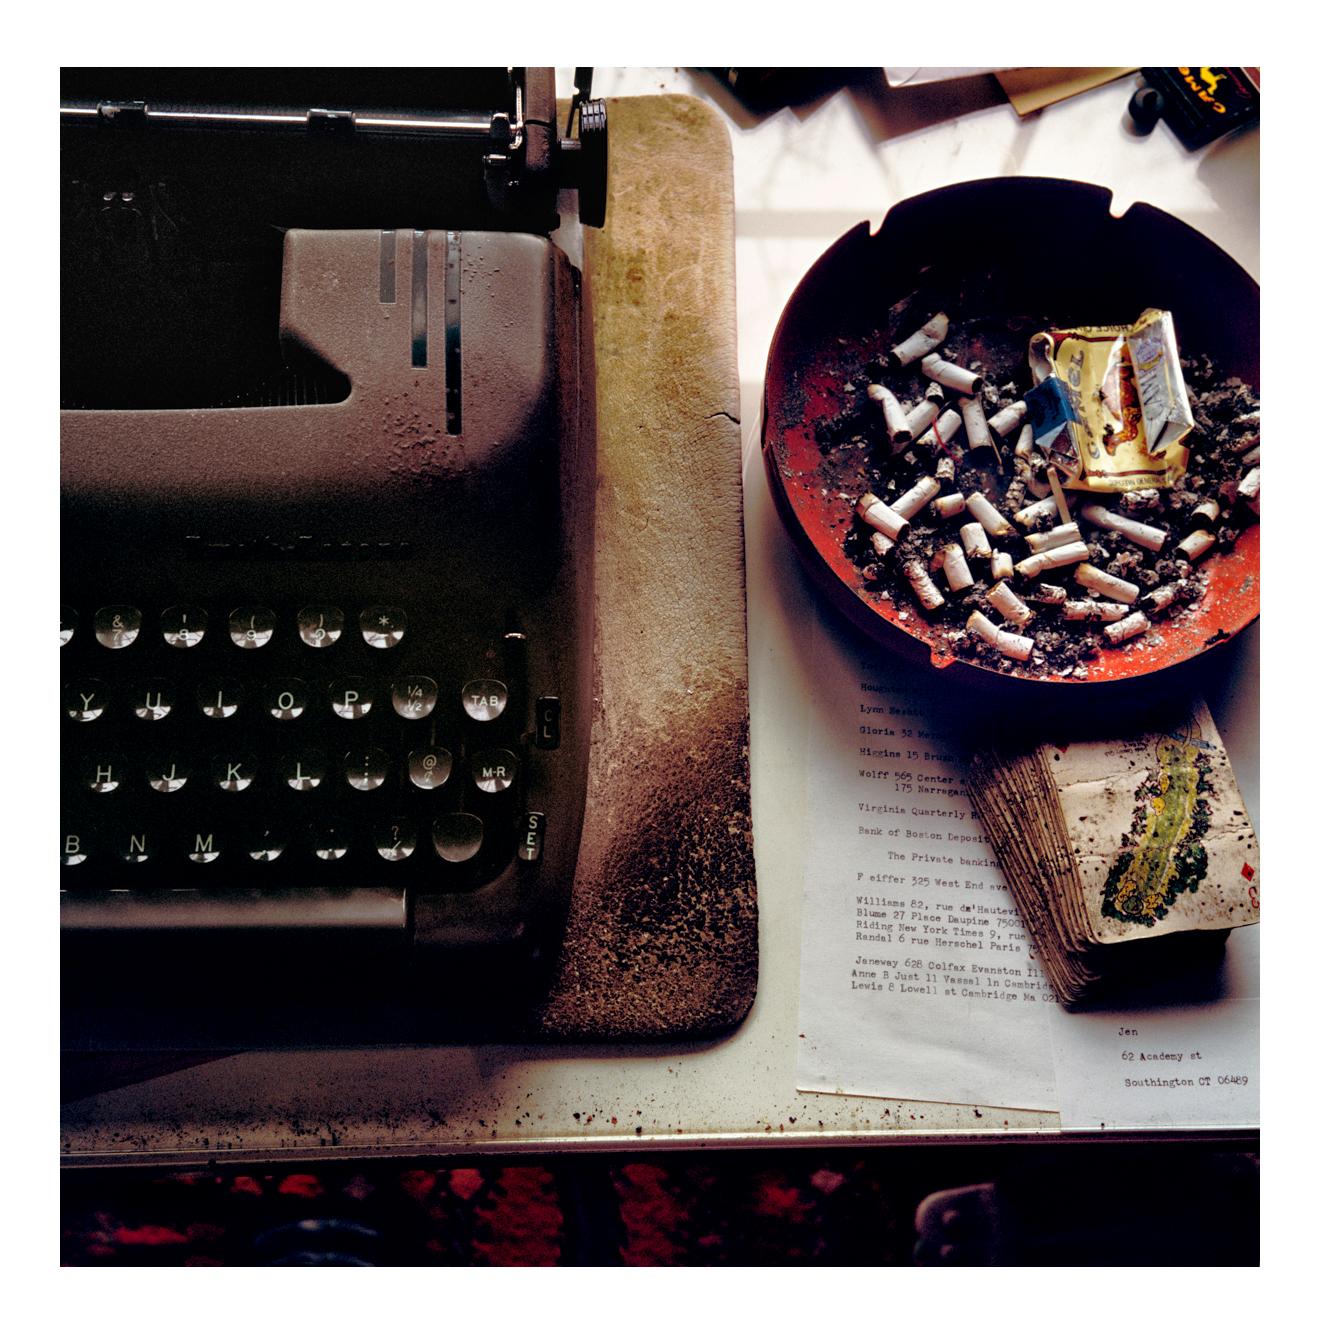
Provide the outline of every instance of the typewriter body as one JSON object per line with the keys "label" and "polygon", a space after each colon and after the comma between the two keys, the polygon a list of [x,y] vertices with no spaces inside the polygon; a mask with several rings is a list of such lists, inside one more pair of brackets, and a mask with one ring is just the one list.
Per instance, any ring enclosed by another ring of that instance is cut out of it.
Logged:
{"label": "typewriter body", "polygon": [[67,984],[87,1002],[131,969],[188,978],[212,962],[322,956],[350,969],[369,952],[426,983],[520,993],[552,950],[571,886],[583,813],[591,706],[595,460],[592,337],[575,204],[589,223],[603,221],[604,108],[574,100],[579,137],[559,136],[551,70],[504,71],[69,71],[62,93],[63,266],[61,915]]}

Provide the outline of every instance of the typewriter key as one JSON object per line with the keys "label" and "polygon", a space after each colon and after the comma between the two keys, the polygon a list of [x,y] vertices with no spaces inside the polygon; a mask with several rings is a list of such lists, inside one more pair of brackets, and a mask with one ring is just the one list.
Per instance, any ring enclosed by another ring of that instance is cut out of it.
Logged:
{"label": "typewriter key", "polygon": [[348,850],[348,841],[346,832],[343,827],[331,823],[315,827],[312,832],[312,845],[315,856],[326,861],[336,861],[344,857]]}
{"label": "typewriter key", "polygon": [[375,842],[378,854],[387,861],[401,861],[412,855],[417,845],[416,827],[411,820],[399,819],[376,827]]}
{"label": "typewriter key", "polygon": [[338,641],[343,631],[345,618],[341,608],[325,605],[314,605],[303,608],[297,615],[297,624],[300,637],[305,644],[314,649],[328,648]]}
{"label": "typewriter key", "polygon": [[162,679],[151,679],[140,684],[133,695],[133,712],[138,718],[149,721],[158,721],[163,719],[171,712],[175,698],[173,684]]}
{"label": "typewriter key", "polygon": [[177,605],[166,609],[161,616],[162,637],[169,647],[185,649],[193,648],[202,642],[208,623],[208,614],[204,608],[187,605]]}
{"label": "typewriter key", "polygon": [[428,750],[417,750],[410,753],[408,759],[409,778],[413,785],[424,790],[433,790],[442,787],[447,781],[452,771],[453,759],[451,753],[443,748],[432,748]]}
{"label": "typewriter key", "polygon": [[184,786],[190,774],[190,770],[186,763],[173,757],[154,757],[147,762],[146,775],[149,786],[156,791],[164,793],[176,792]]}
{"label": "typewriter key", "polygon": [[142,614],[137,608],[125,605],[114,605],[100,608],[94,616],[94,630],[97,640],[105,647],[111,649],[121,649],[129,647],[137,639],[142,623]]}
{"label": "typewriter key", "polygon": [[407,625],[407,616],[402,608],[391,606],[371,606],[361,613],[359,622],[364,641],[373,648],[389,648],[398,644],[404,636]]}
{"label": "typewriter key", "polygon": [[371,791],[379,787],[388,775],[390,762],[387,753],[379,748],[370,748],[365,750],[352,752],[345,756],[345,772],[348,783],[359,791]]}
{"label": "typewriter key", "polygon": [[247,845],[247,851],[251,859],[258,862],[273,862],[281,856],[287,844],[287,839],[281,831],[273,828],[265,828],[250,836]]}
{"label": "typewriter key", "polygon": [[230,613],[229,624],[230,636],[235,645],[243,649],[254,649],[264,647],[270,640],[274,633],[276,620],[274,612],[268,608],[252,606],[243,606]]}
{"label": "typewriter key", "polygon": [[67,716],[77,721],[93,721],[101,717],[108,703],[108,692],[103,682],[91,679],[84,679],[67,688],[64,694],[64,706]]}
{"label": "typewriter key", "polygon": [[480,818],[470,813],[452,812],[440,816],[434,822],[432,831],[434,848],[439,857],[446,862],[459,863],[470,861],[480,850],[483,838],[484,828]]}
{"label": "typewriter key", "polygon": [[300,755],[285,757],[281,762],[281,775],[285,783],[296,791],[309,791],[319,786],[325,777],[326,765],[324,756],[319,752],[314,751]]}
{"label": "typewriter key", "polygon": [[197,864],[208,864],[215,861],[222,851],[220,838],[212,831],[193,831],[186,836],[187,857]]}

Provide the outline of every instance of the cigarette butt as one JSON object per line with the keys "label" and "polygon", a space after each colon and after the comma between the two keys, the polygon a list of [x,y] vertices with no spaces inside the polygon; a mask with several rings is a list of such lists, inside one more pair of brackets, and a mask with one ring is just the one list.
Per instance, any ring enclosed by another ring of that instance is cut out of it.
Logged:
{"label": "cigarette butt", "polygon": [[993,580],[1005,580],[1012,577],[1013,569],[1013,560],[1009,553],[997,550],[993,550],[991,558],[991,566],[990,573]]}
{"label": "cigarette butt", "polygon": [[1169,584],[1161,586],[1142,595],[1140,601],[1148,613],[1157,613],[1166,610],[1176,602],[1181,600],[1187,587],[1187,582],[1179,580]]}
{"label": "cigarette butt", "polygon": [[897,513],[872,493],[867,492],[857,501],[856,512],[862,521],[894,541],[901,539],[910,527],[909,521]]}
{"label": "cigarette butt", "polygon": [[1177,546],[1176,550],[1184,555],[1190,561],[1196,561],[1205,555],[1213,548],[1215,541],[1215,534],[1207,530],[1200,529],[1186,536]]}
{"label": "cigarette butt", "polygon": [[1119,500],[1120,507],[1126,511],[1140,513],[1157,507],[1161,499],[1161,493],[1159,489],[1153,488],[1141,488],[1122,493]]}
{"label": "cigarette butt", "polygon": [[918,445],[936,448],[947,445],[956,437],[962,426],[962,419],[955,409],[946,409],[932,425],[930,429],[917,441]]}
{"label": "cigarette butt", "polygon": [[919,330],[891,349],[891,359],[898,366],[905,366],[931,353],[942,344],[948,333],[949,321],[946,314],[939,312],[924,324]]}
{"label": "cigarette butt", "polygon": [[1260,506],[1260,467],[1253,468],[1239,480],[1237,491],[1238,497],[1243,501],[1259,516]]}
{"label": "cigarette butt", "polygon": [[891,509],[903,518],[910,520],[939,494],[939,483],[933,476],[921,477],[915,485],[893,502]]}
{"label": "cigarette butt", "polygon": [[1194,508],[1189,516],[1188,523],[1189,530],[1202,529],[1213,529],[1220,517],[1220,506],[1214,498],[1207,498]]}
{"label": "cigarette butt", "polygon": [[1259,410],[1241,415],[1235,419],[1234,424],[1242,433],[1230,444],[1233,452],[1240,454],[1258,445],[1260,440],[1260,417]]}
{"label": "cigarette butt", "polygon": [[1067,600],[1067,592],[1063,586],[1042,582],[1037,584],[1024,595],[1031,600],[1049,606],[1063,605]]}
{"label": "cigarette butt", "polygon": [[1067,544],[1081,541],[1081,533],[1076,523],[1069,523],[1052,528],[1043,532],[1027,534],[1025,540],[1031,553],[1046,551]]}
{"label": "cigarette butt", "polygon": [[1005,489],[1002,500],[1003,507],[1011,513],[1021,508],[1025,499],[1026,483],[1024,477],[1018,476],[1013,478]]}
{"label": "cigarette butt", "polygon": [[938,460],[935,471],[935,477],[942,482],[953,482],[955,477],[955,463],[951,456],[945,455]]}
{"label": "cigarette butt", "polygon": [[998,458],[998,451],[990,431],[982,403],[978,397],[963,397],[958,400],[969,450],[988,449],[994,451]]}
{"label": "cigarette butt", "polygon": [[1155,552],[1162,551],[1169,537],[1167,530],[1143,523],[1097,504],[1087,504],[1080,509],[1081,516],[1094,526],[1123,535],[1143,548]]}
{"label": "cigarette butt", "polygon": [[1047,470],[1047,479],[1051,493],[1057,504],[1060,517],[1064,523],[1071,522],[1071,517],[1068,505],[1063,490],[1059,472],[1056,467],[1050,466]]}
{"label": "cigarette butt", "polygon": [[1036,501],[1017,511],[1013,517],[1016,523],[1024,528],[1031,528],[1040,523],[1056,520],[1059,513],[1057,504],[1052,496]]}
{"label": "cigarette butt", "polygon": [[878,531],[871,533],[871,545],[876,554],[881,557],[887,556],[896,546],[895,542]]}
{"label": "cigarette butt", "polygon": [[1014,448],[1014,467],[1016,475],[1023,476],[1029,472],[1031,457],[1034,451],[1034,431],[1029,421],[1023,425]]}
{"label": "cigarette butt", "polygon": [[1021,600],[1007,583],[1001,580],[992,586],[986,595],[987,599],[1006,620],[1020,626],[1024,625],[1034,617],[1034,612]]}
{"label": "cigarette butt", "polygon": [[1241,461],[1243,465],[1250,466],[1255,466],[1260,463],[1261,453],[1259,443],[1250,449],[1241,456]]}
{"label": "cigarette butt", "polygon": [[965,508],[965,498],[961,492],[955,492],[937,498],[930,503],[932,512],[940,519],[947,519],[964,512]]}
{"label": "cigarette butt", "polygon": [[1092,599],[1066,600],[1063,604],[1063,615],[1066,620],[1115,622],[1128,615],[1131,610],[1128,606],[1120,603],[1099,601]]}
{"label": "cigarette butt", "polygon": [[1110,574],[1086,561],[1079,565],[1074,573],[1076,581],[1093,592],[1118,602],[1128,604],[1134,603],[1141,593],[1140,586]]}
{"label": "cigarette butt", "polygon": [[960,538],[969,558],[990,560],[992,552],[988,538],[984,528],[979,522],[970,522],[960,527]]}
{"label": "cigarette butt", "polygon": [[937,401],[925,398],[906,415],[906,424],[912,438],[917,438],[923,435],[935,420],[939,413],[940,407]]}
{"label": "cigarette butt", "polygon": [[944,404],[946,397],[943,386],[936,382],[931,380],[927,382],[925,393],[925,398],[939,405]]}
{"label": "cigarette butt", "polygon": [[1103,633],[1111,643],[1117,644],[1141,634],[1149,629],[1150,623],[1144,612],[1136,611],[1123,619],[1104,626]]}
{"label": "cigarette butt", "polygon": [[1008,656],[1018,660],[1026,660],[1030,655],[1035,642],[1032,638],[1016,634],[996,625],[980,611],[974,611],[968,618],[967,629],[991,646]]}
{"label": "cigarette butt", "polygon": [[959,592],[971,586],[974,581],[963,550],[960,546],[951,543],[942,548],[938,555],[940,567],[952,592]]}
{"label": "cigarette butt", "polygon": [[870,384],[867,390],[868,399],[880,409],[892,447],[896,450],[911,441],[912,433],[905,414],[896,396],[885,386],[878,384]]}
{"label": "cigarette butt", "polygon": [[1054,374],[1053,356],[1055,349],[1055,341],[1048,332],[1040,332],[1032,337],[1028,346],[1028,360],[1034,383],[1038,385]]}
{"label": "cigarette butt", "polygon": [[979,490],[968,495],[966,499],[967,509],[985,529],[987,533],[995,537],[1005,537],[1015,534],[1014,527]]}
{"label": "cigarette butt", "polygon": [[989,418],[988,424],[1002,439],[1024,422],[1028,411],[1028,406],[1025,400],[1015,400],[999,410]]}
{"label": "cigarette butt", "polygon": [[913,559],[904,564],[903,571],[920,603],[928,611],[934,610],[943,605],[945,601],[926,568],[920,561]]}
{"label": "cigarette butt", "polygon": [[1050,549],[1044,552],[1033,553],[1016,564],[1016,571],[1025,578],[1033,579],[1046,570],[1057,569],[1088,560],[1090,553],[1085,542],[1077,542]]}
{"label": "cigarette butt", "polygon": [[928,378],[959,394],[971,396],[978,394],[983,386],[983,377],[972,371],[945,360],[933,352],[921,358],[921,369]]}

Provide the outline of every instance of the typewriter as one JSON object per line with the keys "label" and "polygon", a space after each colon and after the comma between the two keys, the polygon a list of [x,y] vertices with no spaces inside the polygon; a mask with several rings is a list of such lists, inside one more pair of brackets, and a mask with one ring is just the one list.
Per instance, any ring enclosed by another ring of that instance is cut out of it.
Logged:
{"label": "typewriter", "polygon": [[604,105],[591,99],[585,70],[561,133],[552,70],[65,70],[62,86],[61,671],[61,917],[66,1025],[124,1000],[130,1018],[206,994],[216,1007],[269,1007],[263,989],[278,973],[287,996],[372,977],[375,992],[407,973],[418,995],[460,1005],[533,994],[567,910],[583,816],[592,692],[594,389],[591,322],[580,227],[603,224],[607,155]]}

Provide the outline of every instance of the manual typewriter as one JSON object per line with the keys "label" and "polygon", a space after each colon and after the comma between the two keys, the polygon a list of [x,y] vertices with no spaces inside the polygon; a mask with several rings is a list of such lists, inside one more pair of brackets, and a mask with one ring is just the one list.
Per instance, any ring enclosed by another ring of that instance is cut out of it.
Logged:
{"label": "manual typewriter", "polygon": [[340,976],[404,972],[450,1000],[526,992],[549,956],[566,910],[583,816],[591,706],[595,458],[592,335],[579,225],[604,222],[606,120],[583,72],[562,134],[550,69],[433,71],[65,70],[61,105],[62,239],[61,903],[67,1014],[86,1014],[136,988],[135,1013],[178,1004],[178,989],[256,989],[292,961]]}

